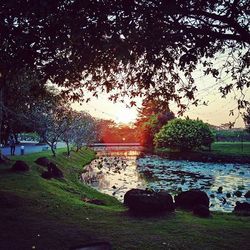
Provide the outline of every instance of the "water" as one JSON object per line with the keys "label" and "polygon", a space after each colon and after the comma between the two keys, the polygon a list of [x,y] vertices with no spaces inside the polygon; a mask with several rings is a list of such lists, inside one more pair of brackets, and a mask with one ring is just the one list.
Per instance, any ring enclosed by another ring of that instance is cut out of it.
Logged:
{"label": "water", "polygon": [[[140,156],[140,151],[134,149],[133,151],[125,150],[121,151],[107,150],[101,150],[96,154],[99,158],[92,161],[89,165],[85,167],[82,176],[84,182],[102,192],[113,196],[122,201],[125,193],[132,188],[148,188],[156,191],[165,190],[174,195],[182,191],[186,191],[192,189],[199,189],[205,191],[210,198],[210,210],[229,212],[233,210],[236,201],[246,201],[250,202],[250,200],[245,198],[244,195],[250,188],[250,164],[234,164],[206,163],[186,161],[177,161],[169,160],[156,156]],[[241,192],[241,197],[237,197],[236,191]],[[219,190],[221,186],[223,191]]]}

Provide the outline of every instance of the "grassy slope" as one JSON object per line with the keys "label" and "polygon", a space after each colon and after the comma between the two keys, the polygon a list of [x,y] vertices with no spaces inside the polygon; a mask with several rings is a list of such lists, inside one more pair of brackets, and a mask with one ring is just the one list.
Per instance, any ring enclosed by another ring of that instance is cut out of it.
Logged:
{"label": "grassy slope", "polygon": [[[98,240],[109,240],[115,249],[238,249],[250,249],[250,218],[238,217],[231,214],[214,213],[212,219],[203,219],[195,217],[186,212],[178,211],[175,214],[152,218],[135,218],[128,215],[125,208],[114,198],[101,194],[79,182],[79,174],[84,166],[94,158],[94,153],[88,149],[78,153],[73,153],[70,158],[65,157],[60,149],[58,156],[51,159],[57,162],[65,174],[65,180],[44,180],[40,176],[43,169],[34,163],[34,160],[41,156],[49,156],[47,152],[33,154],[22,157],[32,168],[28,173],[13,173],[8,170],[11,164],[7,165],[0,165],[0,191],[6,195],[13,208],[8,208],[2,204],[0,216],[0,249],[31,249],[33,245],[38,249],[67,249],[71,246]],[[85,196],[101,199],[106,202],[107,206],[96,206],[82,202],[80,198]]]}

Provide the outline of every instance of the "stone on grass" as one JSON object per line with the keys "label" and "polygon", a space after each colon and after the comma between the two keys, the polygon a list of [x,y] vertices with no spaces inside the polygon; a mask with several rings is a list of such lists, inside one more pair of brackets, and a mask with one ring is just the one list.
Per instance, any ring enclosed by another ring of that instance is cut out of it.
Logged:
{"label": "stone on grass", "polygon": [[19,160],[15,162],[11,169],[12,171],[19,172],[29,171],[29,166],[23,161]]}
{"label": "stone on grass", "polygon": [[247,192],[244,196],[246,197],[244,198],[250,198],[250,190],[248,191]]}
{"label": "stone on grass", "polygon": [[65,177],[63,175],[63,173],[54,163],[50,162],[48,166],[48,171],[47,171],[43,173],[42,172],[42,177],[46,179],[57,178],[61,178]]}
{"label": "stone on grass", "polygon": [[37,163],[39,165],[46,167],[49,165],[50,161],[48,158],[44,157],[38,157],[40,158],[36,159],[35,163]]}
{"label": "stone on grass", "polygon": [[237,214],[237,215],[250,216],[250,203],[246,202],[240,203],[238,200],[236,203],[236,207],[235,205],[234,210],[233,212]]}
{"label": "stone on grass", "polygon": [[174,211],[174,205],[173,200],[171,195],[166,192],[162,191],[160,192],[156,192],[147,190],[135,189],[131,189],[125,194],[124,199],[124,204],[129,207],[129,210],[137,214],[156,214],[160,212]]}
{"label": "stone on grass", "polygon": [[209,198],[207,195],[204,191],[196,190],[190,190],[181,193],[176,196],[175,197],[175,203],[176,207],[178,207],[184,209],[192,210],[196,207],[200,205],[202,205],[206,207],[209,207]]}
{"label": "stone on grass", "polygon": [[200,205],[196,206],[193,210],[193,214],[197,216],[206,218],[210,216],[210,212],[208,207],[203,205]]}

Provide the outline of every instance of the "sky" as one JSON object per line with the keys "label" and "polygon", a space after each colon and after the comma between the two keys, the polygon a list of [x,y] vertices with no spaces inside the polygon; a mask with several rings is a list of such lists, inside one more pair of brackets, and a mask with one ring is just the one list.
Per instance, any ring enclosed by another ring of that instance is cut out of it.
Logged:
{"label": "sky", "polygon": [[[235,127],[244,127],[244,123],[242,118],[238,117],[237,104],[235,100],[233,95],[230,95],[226,98],[221,98],[219,93],[216,88],[212,89],[212,87],[209,91],[203,92],[198,92],[203,101],[209,101],[207,106],[202,105],[197,107],[191,106],[188,111],[184,113],[184,117],[188,116],[192,119],[198,118],[210,124],[215,125],[220,125],[224,123],[233,122],[236,120]],[[94,98],[89,102],[81,105],[75,104],[72,106],[77,110],[83,110],[88,112],[93,116],[106,119],[111,119],[118,123],[124,123],[135,122],[137,115],[137,107],[129,108],[126,107],[126,104],[118,102],[114,104],[114,103],[108,100],[108,96],[105,94],[100,94],[98,99]],[[141,105],[141,100],[137,98],[137,106],[140,107]],[[234,116],[229,115],[231,109],[234,109]],[[172,110],[177,114],[177,109],[172,105]],[[248,94],[248,99],[250,99],[250,95]]]}
{"label": "sky", "polygon": [[[200,71],[200,75],[195,75],[196,83],[198,90],[196,97],[202,101],[207,102],[207,106],[203,105],[199,105],[198,107],[192,106],[189,107],[189,110],[184,113],[184,117],[189,115],[189,118],[194,119],[198,118],[210,124],[215,125],[219,125],[230,122],[235,122],[235,127],[245,127],[244,122],[241,116],[238,117],[239,113],[237,107],[237,102],[235,99],[235,93],[229,94],[226,98],[222,98],[218,90],[219,86],[223,84],[228,83],[229,79],[225,78],[226,79],[220,82],[216,82],[214,78],[208,76],[204,76]],[[137,107],[129,108],[126,107],[126,103],[119,103],[121,102],[114,103],[108,100],[108,95],[104,93],[99,95],[98,99],[93,97],[88,103],[84,103],[81,105],[77,104],[73,104],[73,108],[80,111],[81,110],[87,111],[89,113],[93,116],[106,119],[111,119],[118,123],[131,123],[135,121],[137,116],[137,108],[141,106],[142,99],[138,98],[136,99]],[[170,104],[170,108],[176,115],[178,111],[174,104]],[[249,88],[246,93],[246,100],[250,100],[250,93]],[[233,110],[234,115],[229,115],[231,110]],[[236,93],[237,96],[239,93]]]}

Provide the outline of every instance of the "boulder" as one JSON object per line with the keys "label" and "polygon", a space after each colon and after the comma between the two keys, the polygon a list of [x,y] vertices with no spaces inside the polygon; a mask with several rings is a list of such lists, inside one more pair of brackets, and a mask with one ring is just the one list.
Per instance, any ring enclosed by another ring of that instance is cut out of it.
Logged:
{"label": "boulder", "polygon": [[19,160],[15,162],[11,169],[11,170],[16,172],[16,171],[20,172],[29,171],[29,166],[23,161]]}
{"label": "boulder", "polygon": [[200,205],[196,206],[193,210],[193,214],[197,216],[206,218],[210,216],[210,212],[208,207],[203,205]]}
{"label": "boulder", "polygon": [[61,178],[65,177],[63,175],[63,173],[54,163],[50,162],[48,166],[48,171],[47,171],[43,173],[42,172],[42,177],[46,179],[57,178]]}
{"label": "boulder", "polygon": [[234,192],[234,195],[238,197],[241,197],[242,196],[242,192],[238,190]]}
{"label": "boulder", "polygon": [[233,212],[239,215],[241,215],[250,216],[250,203],[246,202],[240,203],[238,200],[236,203],[236,207],[235,205],[234,210]]}
{"label": "boulder", "polygon": [[142,214],[146,213],[150,214],[154,214],[159,212],[174,211],[174,205],[173,200],[171,195],[164,191],[158,192],[151,191],[147,190],[135,189],[131,189],[125,194],[124,199],[124,204],[129,207],[130,211],[138,214]]}
{"label": "boulder", "polygon": [[200,205],[202,205],[208,208],[209,206],[209,198],[207,194],[203,191],[197,190],[191,190],[180,193],[176,196],[175,197],[175,203],[176,207],[179,207],[183,209],[187,209],[192,210],[196,207]]}
{"label": "boulder", "polygon": [[50,161],[48,158],[44,157],[41,157],[37,159],[36,158],[35,163],[37,163],[39,165],[46,167],[49,165]]}
{"label": "boulder", "polygon": [[247,192],[244,196],[246,197],[244,198],[250,198],[250,190],[248,191]]}

